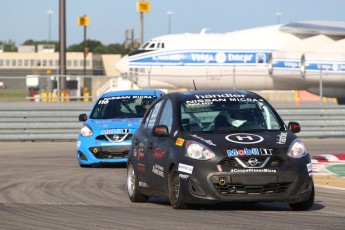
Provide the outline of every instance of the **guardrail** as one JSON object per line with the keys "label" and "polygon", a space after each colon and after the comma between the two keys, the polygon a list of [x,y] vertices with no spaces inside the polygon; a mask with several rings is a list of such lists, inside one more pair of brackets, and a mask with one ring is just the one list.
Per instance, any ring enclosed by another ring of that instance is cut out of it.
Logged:
{"label": "guardrail", "polygon": [[88,110],[64,109],[63,110],[57,109],[7,109],[5,110],[0,108],[0,141],[69,141],[76,140],[79,131],[81,127],[82,123],[77,120],[80,113],[88,113]]}
{"label": "guardrail", "polygon": [[301,127],[301,132],[296,135],[303,137],[316,137],[320,138],[335,137],[345,137],[345,106],[326,107],[320,106],[322,107],[315,107],[301,108],[297,107],[291,108],[277,108],[278,113],[280,114],[286,124],[290,121],[296,121],[300,123]]}
{"label": "guardrail", "polygon": [[[78,133],[81,127],[82,123],[78,121],[79,114],[90,112],[86,105],[85,109],[77,108],[0,108],[0,141],[76,141]],[[290,121],[296,121],[300,123],[301,127],[301,131],[297,136],[304,137],[329,138],[332,137],[345,137],[345,107],[341,106],[333,106],[331,107],[310,107],[306,108],[294,107],[288,108],[278,107],[277,110],[282,117],[286,124]]]}

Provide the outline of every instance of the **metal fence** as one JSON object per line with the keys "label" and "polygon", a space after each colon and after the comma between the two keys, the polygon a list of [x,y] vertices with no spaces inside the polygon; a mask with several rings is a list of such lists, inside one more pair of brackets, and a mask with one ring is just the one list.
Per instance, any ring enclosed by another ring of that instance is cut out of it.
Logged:
{"label": "metal fence", "polygon": [[[91,103],[84,104],[80,103],[77,104],[73,103],[60,109],[53,107],[37,108],[21,108],[8,106],[0,108],[0,141],[75,141],[80,130],[82,123],[77,120],[80,113],[88,113],[91,107]],[[315,107],[307,107],[303,108],[297,107],[281,107],[277,108],[278,112],[287,124],[290,121],[298,121],[301,125],[301,132],[297,135],[301,137],[331,138],[330,137],[345,138],[345,107],[341,106],[322,107],[319,106]]]}
{"label": "metal fence", "polygon": [[92,76],[70,75],[29,75],[25,76],[0,76],[0,89],[4,93],[7,91],[16,90],[20,90],[26,95],[21,98],[28,101],[45,102],[55,102],[78,101],[89,101],[94,100],[106,91],[118,89],[120,87],[129,89],[131,86],[128,80],[112,76]]}

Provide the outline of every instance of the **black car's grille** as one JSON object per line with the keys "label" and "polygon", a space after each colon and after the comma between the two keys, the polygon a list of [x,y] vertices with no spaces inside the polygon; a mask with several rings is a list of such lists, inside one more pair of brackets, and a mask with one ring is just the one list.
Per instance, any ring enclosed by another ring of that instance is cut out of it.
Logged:
{"label": "black car's grille", "polygon": [[269,194],[267,195],[275,194],[279,194],[283,193],[287,191],[291,184],[292,183],[269,183],[271,184],[261,185],[252,185],[232,184],[226,184],[222,186],[218,184],[214,184],[215,187],[219,194],[226,196],[233,195],[240,195],[261,194]]}
{"label": "black car's grille", "polygon": [[111,159],[122,158],[126,158],[128,157],[129,151],[128,149],[119,149],[119,147],[90,147],[89,149],[92,154],[93,154],[95,158],[102,159]]}
{"label": "black car's grille", "polygon": [[[242,157],[227,157],[222,159],[218,164],[222,166],[223,170],[234,168],[253,168],[262,167],[260,166],[267,168],[280,167],[285,164],[285,162],[283,158],[275,156],[266,157],[260,156],[246,156]],[[253,159],[253,158],[257,160],[257,164],[256,167],[249,164],[250,160]]]}
{"label": "black car's grille", "polygon": [[118,142],[126,140],[132,140],[132,134],[110,134],[106,135],[100,135],[96,137],[96,141],[97,140],[105,141]]}

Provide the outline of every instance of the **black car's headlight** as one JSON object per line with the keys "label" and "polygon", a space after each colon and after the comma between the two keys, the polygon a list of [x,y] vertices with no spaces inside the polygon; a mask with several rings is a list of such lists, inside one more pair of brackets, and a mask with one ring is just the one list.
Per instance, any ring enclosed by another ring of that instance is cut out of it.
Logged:
{"label": "black car's headlight", "polygon": [[93,135],[93,131],[92,130],[89,126],[84,124],[81,129],[80,133],[83,137],[87,137]]}
{"label": "black car's headlight", "polygon": [[290,144],[287,155],[293,158],[300,158],[307,155],[307,151],[304,144],[301,140],[297,138]]}
{"label": "black car's headlight", "polygon": [[211,159],[215,157],[215,153],[203,145],[197,142],[191,141],[186,141],[186,156],[187,156],[193,159],[202,160],[207,160]]}

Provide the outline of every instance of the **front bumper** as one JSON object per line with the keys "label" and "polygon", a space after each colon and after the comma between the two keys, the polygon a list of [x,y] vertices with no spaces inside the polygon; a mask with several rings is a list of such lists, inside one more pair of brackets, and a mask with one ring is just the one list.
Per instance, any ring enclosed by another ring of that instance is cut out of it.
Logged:
{"label": "front bumper", "polygon": [[78,142],[77,147],[77,157],[79,164],[83,165],[87,165],[107,163],[116,163],[127,162],[127,158],[130,150],[131,142],[121,142],[120,144],[108,145],[93,145],[81,142]]}
{"label": "front bumper", "polygon": [[223,171],[202,167],[194,167],[192,175],[180,175],[183,196],[186,203],[206,203],[229,202],[244,202],[277,201],[291,203],[295,203],[304,201],[308,199],[312,191],[313,185],[312,175],[310,171],[310,158],[305,158],[297,163],[296,159],[282,168],[268,169],[260,169],[232,170]]}

